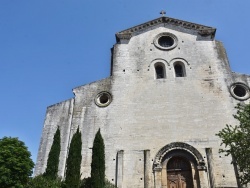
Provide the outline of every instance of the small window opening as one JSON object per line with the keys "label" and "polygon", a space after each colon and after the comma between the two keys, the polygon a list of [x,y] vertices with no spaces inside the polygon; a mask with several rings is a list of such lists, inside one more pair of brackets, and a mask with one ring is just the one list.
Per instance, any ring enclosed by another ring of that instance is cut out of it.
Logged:
{"label": "small window opening", "polygon": [[246,89],[239,85],[236,85],[233,91],[234,91],[235,95],[237,95],[239,97],[244,97],[247,93]]}
{"label": "small window opening", "polygon": [[164,74],[164,70],[163,66],[159,65],[158,64],[155,68],[156,74],[156,78],[158,79],[165,78]]}
{"label": "small window opening", "polygon": [[174,66],[175,72],[175,76],[178,77],[184,77],[185,76],[183,66],[179,64],[177,64]]}
{"label": "small window opening", "polygon": [[112,101],[112,97],[111,94],[105,91],[103,91],[98,94],[96,96],[94,100],[96,105],[100,107],[104,107],[108,106],[111,102]]}
{"label": "small window opening", "polygon": [[103,95],[99,97],[101,98],[99,99],[101,104],[104,104],[108,102],[109,100],[109,98],[107,94],[101,94]]}
{"label": "small window opening", "polygon": [[241,100],[245,100],[249,99],[250,95],[250,91],[248,86],[242,83],[235,83],[231,85],[230,88],[230,92],[232,96],[236,99]]}

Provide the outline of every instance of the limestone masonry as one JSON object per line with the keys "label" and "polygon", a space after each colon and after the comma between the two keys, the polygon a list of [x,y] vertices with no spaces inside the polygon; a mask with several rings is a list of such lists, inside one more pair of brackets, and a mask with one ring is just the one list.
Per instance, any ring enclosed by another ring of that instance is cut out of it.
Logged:
{"label": "limestone masonry", "polygon": [[249,88],[250,76],[232,72],[222,43],[214,39],[216,30],[215,28],[162,16],[162,17],[125,30],[117,33],[116,38],[117,42],[112,49],[111,74],[108,78],[72,89],[75,97],[48,107],[45,120],[35,171],[35,175],[45,172],[48,156],[57,127],[59,126],[61,133],[61,150],[58,176],[64,177],[66,160],[71,139],[79,125],[82,135],[82,161],[81,166],[82,178],[90,177],[93,140],[99,128],[104,139],[105,146],[106,178],[120,188],[220,188],[237,188],[236,169],[231,163],[231,157],[226,157],[219,152],[221,140],[215,135],[227,124],[238,124],[232,116],[235,112],[234,108],[238,102],[248,103],[250,95]]}

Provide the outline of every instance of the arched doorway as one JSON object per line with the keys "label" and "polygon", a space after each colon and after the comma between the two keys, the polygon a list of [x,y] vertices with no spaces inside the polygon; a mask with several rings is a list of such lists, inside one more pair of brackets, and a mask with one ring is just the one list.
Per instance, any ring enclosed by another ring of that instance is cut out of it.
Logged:
{"label": "arched doorway", "polygon": [[173,157],[168,161],[167,166],[167,187],[170,188],[193,188],[193,179],[191,165],[189,161],[182,157],[176,156],[178,157]]}
{"label": "arched doorway", "polygon": [[164,146],[164,147],[159,150],[155,157],[153,166],[154,176],[154,188],[197,188],[208,187],[208,183],[205,163],[202,156],[199,151],[192,146],[188,144],[180,142],[174,142]]}

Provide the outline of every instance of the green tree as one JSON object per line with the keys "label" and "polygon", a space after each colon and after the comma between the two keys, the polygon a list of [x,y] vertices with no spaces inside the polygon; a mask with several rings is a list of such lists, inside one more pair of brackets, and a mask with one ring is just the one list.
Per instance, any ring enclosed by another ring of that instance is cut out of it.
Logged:
{"label": "green tree", "polygon": [[222,141],[221,145],[225,145],[225,149],[221,149],[220,152],[225,152],[226,156],[231,155],[233,159],[232,163],[233,163],[237,166],[239,174],[239,180],[241,184],[241,185],[245,185],[250,182],[250,105],[244,105],[238,104],[235,108],[237,109],[237,113],[233,116],[237,121],[238,119],[238,125],[232,126],[233,125],[228,125],[217,134],[222,140]]}
{"label": "green tree", "polygon": [[[92,187],[91,184],[91,178],[89,177],[90,178],[86,178],[82,180],[80,188],[91,188]],[[117,188],[117,187],[106,179],[105,182],[105,184],[103,188]]]}
{"label": "green tree", "polygon": [[53,139],[53,143],[50,151],[49,154],[48,158],[46,172],[45,170],[44,176],[47,178],[53,179],[57,179],[58,167],[59,163],[60,147],[60,131],[59,127],[58,127]]}
{"label": "green tree", "polygon": [[81,134],[78,127],[76,134],[74,134],[70,144],[69,152],[68,157],[66,163],[66,176],[64,184],[64,187],[69,188],[78,188],[80,185],[80,176],[81,176],[80,172],[80,168],[82,157],[81,153],[82,145]]}
{"label": "green tree", "polygon": [[94,188],[103,188],[105,184],[105,148],[103,139],[101,134],[100,129],[99,129],[95,136],[94,142],[93,145],[92,154],[91,173],[91,186]]}
{"label": "green tree", "polygon": [[31,154],[28,150],[24,143],[17,138],[7,137],[3,137],[0,141],[0,187],[5,188],[13,187],[17,188],[21,188],[25,186],[29,180],[29,176],[31,176],[34,165],[33,161],[31,159]]}
{"label": "green tree", "polygon": [[33,178],[31,178],[28,184],[25,188],[61,188],[61,179],[57,178],[55,179],[48,178],[42,175],[38,175],[40,176],[37,176]]}

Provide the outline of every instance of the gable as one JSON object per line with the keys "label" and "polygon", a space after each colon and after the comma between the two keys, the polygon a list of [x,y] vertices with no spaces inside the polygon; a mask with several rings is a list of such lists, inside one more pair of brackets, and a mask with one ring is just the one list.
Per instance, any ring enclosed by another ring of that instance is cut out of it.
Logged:
{"label": "gable", "polygon": [[177,29],[188,30],[194,32],[202,37],[209,37],[210,39],[214,39],[216,28],[211,27],[198,24],[190,22],[180,20],[168,17],[163,16],[163,17],[158,18],[139,25],[138,25],[116,33],[116,37],[117,43],[122,43],[120,42],[128,41],[134,36],[153,29],[160,27],[173,28]]}

